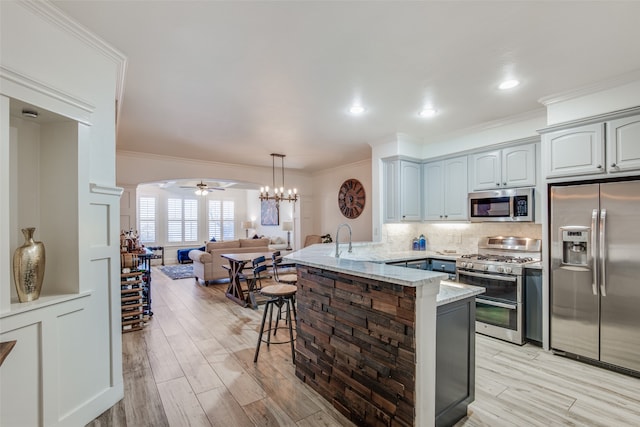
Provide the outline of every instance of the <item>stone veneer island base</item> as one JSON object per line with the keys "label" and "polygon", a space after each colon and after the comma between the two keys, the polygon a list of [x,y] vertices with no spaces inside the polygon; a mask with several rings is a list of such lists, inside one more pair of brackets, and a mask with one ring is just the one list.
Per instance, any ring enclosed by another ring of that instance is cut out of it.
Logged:
{"label": "stone veneer island base", "polygon": [[297,297],[298,317],[296,347],[297,356],[296,375],[328,400],[348,418],[358,425],[385,425],[412,426],[414,421],[416,360],[415,329],[415,304],[416,288],[403,286],[309,267],[298,266],[299,277]]}

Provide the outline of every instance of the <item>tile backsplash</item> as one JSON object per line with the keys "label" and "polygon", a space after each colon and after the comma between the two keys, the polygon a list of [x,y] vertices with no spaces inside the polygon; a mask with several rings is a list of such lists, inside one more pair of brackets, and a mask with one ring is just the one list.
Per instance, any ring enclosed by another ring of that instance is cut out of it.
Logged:
{"label": "tile backsplash", "polygon": [[425,235],[427,242],[427,249],[435,251],[454,250],[458,253],[476,253],[479,238],[490,236],[513,236],[535,238],[542,239],[542,225],[533,223],[408,223],[406,224],[384,224],[382,228],[382,241],[387,243],[390,250],[411,250],[411,244],[413,239],[421,234]]}

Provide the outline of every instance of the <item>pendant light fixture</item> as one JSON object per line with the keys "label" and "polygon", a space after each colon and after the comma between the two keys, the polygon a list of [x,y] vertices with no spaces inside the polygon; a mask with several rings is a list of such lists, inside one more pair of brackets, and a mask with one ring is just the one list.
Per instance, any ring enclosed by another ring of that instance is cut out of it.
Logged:
{"label": "pendant light fixture", "polygon": [[[261,201],[266,200],[275,200],[277,205],[281,201],[287,201],[295,203],[298,199],[297,190],[296,188],[288,189],[285,195],[284,182],[284,154],[271,153],[272,161],[272,174],[273,194],[270,194],[270,190],[269,186],[261,187],[259,197]],[[276,186],[275,175],[275,158],[277,157],[281,159],[281,164],[282,186],[278,187]]]}

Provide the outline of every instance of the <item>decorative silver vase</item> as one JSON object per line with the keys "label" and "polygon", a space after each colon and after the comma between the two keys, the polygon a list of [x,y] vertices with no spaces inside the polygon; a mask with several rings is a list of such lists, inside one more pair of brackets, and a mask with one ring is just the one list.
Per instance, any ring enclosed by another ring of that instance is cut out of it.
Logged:
{"label": "decorative silver vase", "polygon": [[40,295],[45,269],[45,252],[44,243],[33,241],[34,227],[21,229],[25,239],[25,243],[14,252],[13,263],[14,280],[18,296],[20,302],[27,302],[37,300]]}

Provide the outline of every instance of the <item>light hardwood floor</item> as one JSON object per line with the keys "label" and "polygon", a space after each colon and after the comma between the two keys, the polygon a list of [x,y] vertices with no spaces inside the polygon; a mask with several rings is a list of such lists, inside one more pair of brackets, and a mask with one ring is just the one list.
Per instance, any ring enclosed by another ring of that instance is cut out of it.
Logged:
{"label": "light hardwood floor", "polygon": [[[154,267],[152,285],[153,318],[143,330],[123,335],[124,399],[91,423],[90,427],[107,426],[234,426],[353,426],[326,401],[295,377],[289,345],[262,347],[258,363],[254,364],[253,359],[263,307],[256,311],[238,306],[223,295],[227,284],[197,285],[193,279],[171,280]],[[469,407],[469,415],[456,426],[535,426],[568,425],[593,426],[640,426],[640,379],[634,378],[556,356],[530,345],[520,347],[477,334],[476,401]]]}

